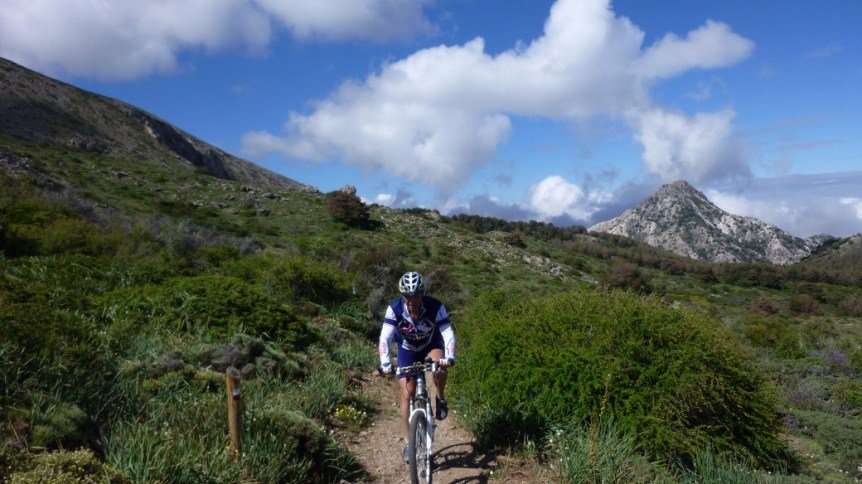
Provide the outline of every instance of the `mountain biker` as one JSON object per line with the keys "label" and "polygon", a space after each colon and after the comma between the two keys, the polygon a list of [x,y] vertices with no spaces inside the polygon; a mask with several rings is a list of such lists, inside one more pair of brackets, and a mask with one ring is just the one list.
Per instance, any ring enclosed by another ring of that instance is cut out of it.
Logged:
{"label": "mountain biker", "polygon": [[[448,414],[448,407],[445,398],[446,368],[454,364],[455,358],[455,336],[446,309],[442,302],[432,297],[424,295],[428,284],[418,272],[406,272],[399,280],[400,297],[390,303],[386,311],[379,339],[379,354],[382,372],[389,373],[393,371],[389,355],[391,342],[394,338],[398,347],[397,354],[398,367],[408,366],[423,361],[429,356],[440,365],[440,370],[433,375],[438,394],[435,400],[437,420],[444,420]],[[406,375],[399,375],[399,382],[401,397],[401,414],[405,440],[409,440],[409,401],[416,391],[416,382]],[[403,454],[404,461],[408,459],[408,449],[406,445]]]}

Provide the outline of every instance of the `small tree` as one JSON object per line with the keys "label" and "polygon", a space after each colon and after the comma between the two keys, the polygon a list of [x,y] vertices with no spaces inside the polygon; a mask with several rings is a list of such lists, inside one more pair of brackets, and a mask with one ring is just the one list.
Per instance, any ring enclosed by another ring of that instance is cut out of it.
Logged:
{"label": "small tree", "polygon": [[759,314],[771,315],[779,313],[780,307],[775,301],[765,297],[760,297],[751,304],[749,308],[749,312]]}
{"label": "small tree", "polygon": [[369,222],[370,216],[368,207],[353,193],[343,190],[331,192],[326,195],[325,208],[330,217],[337,221],[349,226],[358,227],[366,226]]}
{"label": "small tree", "polygon": [[649,284],[647,278],[636,264],[620,260],[615,260],[611,267],[608,279],[608,286],[615,288],[631,289],[640,292],[649,292]]}
{"label": "small tree", "polygon": [[798,294],[791,297],[788,302],[788,307],[793,314],[800,315],[805,314],[818,315],[822,315],[823,312],[819,304],[815,298],[807,294]]}
{"label": "small tree", "polygon": [[504,239],[507,245],[514,247],[522,248],[526,248],[526,243],[524,242],[520,232],[518,231],[514,231],[507,234]]}

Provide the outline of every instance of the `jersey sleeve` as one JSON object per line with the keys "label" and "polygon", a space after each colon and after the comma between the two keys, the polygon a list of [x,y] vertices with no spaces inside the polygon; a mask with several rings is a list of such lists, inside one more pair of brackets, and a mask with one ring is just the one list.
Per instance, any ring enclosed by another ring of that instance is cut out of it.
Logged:
{"label": "jersey sleeve", "polygon": [[449,316],[444,305],[441,304],[436,317],[436,321],[443,339],[445,352],[445,357],[454,361],[456,348],[456,340]]}
{"label": "jersey sleeve", "polygon": [[454,333],[451,324],[440,330],[444,341],[445,357],[455,361],[456,345],[456,341]]}
{"label": "jersey sleeve", "polygon": [[381,333],[379,339],[379,356],[381,365],[383,368],[387,368],[391,365],[390,356],[390,345],[393,339],[395,332],[395,327],[394,322],[391,324],[384,323],[381,329]]}
{"label": "jersey sleeve", "polygon": [[386,325],[397,326],[397,322],[395,312],[390,304],[387,308],[384,318],[384,326]]}
{"label": "jersey sleeve", "polygon": [[444,305],[441,304],[438,310],[437,314],[435,318],[435,323],[442,329],[447,326],[451,324],[450,321],[449,316]]}

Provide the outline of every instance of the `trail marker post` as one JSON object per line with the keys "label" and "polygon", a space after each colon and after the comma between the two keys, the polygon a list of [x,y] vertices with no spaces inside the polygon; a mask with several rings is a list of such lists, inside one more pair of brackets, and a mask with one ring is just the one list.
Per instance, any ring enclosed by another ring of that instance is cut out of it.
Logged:
{"label": "trail marker post", "polygon": [[240,375],[239,371],[233,367],[229,367],[226,371],[228,420],[229,425],[231,450],[237,459],[241,455],[242,439],[242,412],[243,408]]}

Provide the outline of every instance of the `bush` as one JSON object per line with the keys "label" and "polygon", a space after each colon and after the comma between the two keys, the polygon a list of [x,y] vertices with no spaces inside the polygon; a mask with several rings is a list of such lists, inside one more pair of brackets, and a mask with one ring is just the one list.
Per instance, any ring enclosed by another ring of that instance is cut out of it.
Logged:
{"label": "bush", "polygon": [[60,402],[35,401],[29,413],[31,429],[30,444],[37,447],[48,448],[74,448],[94,442],[92,425],[87,416],[77,405]]}
{"label": "bush", "polygon": [[370,215],[368,207],[355,194],[342,190],[327,193],[325,203],[325,209],[331,218],[346,225],[354,227],[363,227],[367,226],[370,220]]}
{"label": "bush", "polygon": [[181,331],[203,330],[208,333],[230,337],[240,332],[247,332],[257,336],[265,334],[283,341],[289,349],[303,349],[314,339],[306,325],[296,319],[289,308],[263,293],[261,289],[236,278],[220,276],[173,277],[158,286],[151,285],[115,291],[106,295],[102,302],[106,314],[113,314],[117,318],[131,319],[139,324],[147,323],[174,328]]}
{"label": "bush", "polygon": [[840,308],[847,316],[856,317],[862,317],[862,299],[854,296],[848,296],[839,303]]}
{"label": "bush", "polygon": [[649,292],[649,287],[648,280],[639,267],[635,264],[616,259],[611,266],[610,273],[608,280],[608,286],[612,288],[630,289],[640,292]]}
{"label": "bush", "polygon": [[504,242],[508,245],[513,247],[522,248],[526,248],[527,246],[522,237],[521,233],[517,231],[512,231],[514,232],[507,233],[504,238]]}
{"label": "bush", "polygon": [[749,312],[757,314],[772,315],[777,314],[780,309],[779,305],[773,300],[763,297],[761,297],[754,301],[749,308]]}
{"label": "bush", "polygon": [[31,455],[23,462],[19,464],[15,471],[9,474],[7,478],[10,484],[20,484],[37,482],[42,483],[93,483],[97,482],[110,483],[129,482],[125,476],[113,468],[102,462],[89,450],[82,449],[74,452],[62,451]]}
{"label": "bush", "polygon": [[800,314],[821,315],[824,314],[817,300],[809,294],[797,294],[790,297],[788,304],[788,308],[793,314],[802,315]]}
{"label": "bush", "polygon": [[606,399],[607,412],[613,417],[620,431],[637,435],[639,445],[657,458],[690,463],[697,453],[709,447],[718,453],[766,468],[796,467],[796,458],[778,436],[781,426],[775,403],[758,374],[748,366],[746,357],[732,338],[716,329],[717,324],[700,313],[673,310],[655,296],[644,299],[627,292],[586,292],[538,298],[513,298],[499,292],[474,303],[465,314],[459,333],[462,348],[460,365],[452,376],[453,396],[463,408],[464,421],[481,443],[502,445],[520,442],[524,437],[539,438],[556,422],[598,414]]}
{"label": "bush", "polygon": [[290,256],[277,261],[263,274],[263,284],[271,295],[285,301],[304,299],[320,304],[332,306],[348,300],[351,296],[351,287],[350,280],[346,272],[334,264],[320,261],[304,256]]}
{"label": "bush", "polygon": [[348,264],[348,270],[352,273],[357,274],[359,286],[357,292],[368,295],[364,302],[367,310],[376,315],[382,313],[389,301],[389,295],[395,290],[398,278],[406,271],[403,253],[395,246],[387,244],[377,245],[371,244],[353,254]]}

